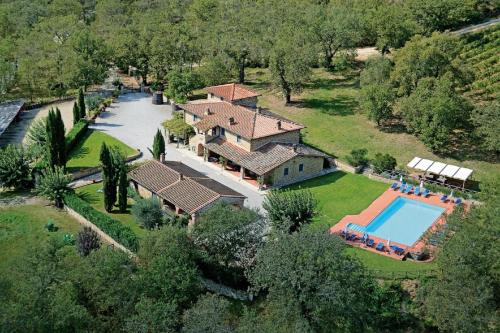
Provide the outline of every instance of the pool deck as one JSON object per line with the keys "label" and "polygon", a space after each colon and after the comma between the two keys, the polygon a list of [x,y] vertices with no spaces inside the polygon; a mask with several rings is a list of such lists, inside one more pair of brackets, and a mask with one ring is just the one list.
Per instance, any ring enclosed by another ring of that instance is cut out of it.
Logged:
{"label": "pool deck", "polygon": [[[347,224],[352,223],[362,226],[367,226],[371,221],[391,204],[396,198],[401,197],[410,199],[438,206],[444,208],[445,212],[431,225],[427,231],[432,231],[439,225],[445,223],[444,214],[449,214],[453,211],[455,204],[449,201],[445,203],[440,201],[441,196],[432,192],[427,198],[422,196],[417,196],[413,194],[406,194],[402,193],[398,190],[389,189],[370,204],[371,205],[357,215],[348,215],[343,218],[336,224],[330,228],[330,233],[340,234],[344,231]],[[350,245],[362,248],[372,252],[387,256],[395,259],[402,260],[405,255],[397,255],[388,249],[387,244],[387,240],[370,235],[375,242],[374,246],[370,247],[359,241],[345,241]],[[425,241],[421,238],[411,246],[391,241],[389,245],[396,245],[405,250],[405,254],[409,252],[420,252],[425,246]],[[374,247],[380,242],[384,244],[384,249],[378,252]],[[354,233],[360,238],[364,235],[349,229],[349,233]]]}

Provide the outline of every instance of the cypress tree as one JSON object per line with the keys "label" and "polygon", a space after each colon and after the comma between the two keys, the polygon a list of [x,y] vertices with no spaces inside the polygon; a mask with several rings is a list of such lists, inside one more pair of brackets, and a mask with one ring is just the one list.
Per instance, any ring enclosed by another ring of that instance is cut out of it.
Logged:
{"label": "cypress tree", "polygon": [[52,108],[49,111],[46,122],[46,131],[47,139],[46,144],[47,158],[47,162],[50,167],[57,165],[57,148],[55,143],[56,139],[55,135],[54,120],[55,116],[54,111]]}
{"label": "cypress tree", "polygon": [[50,108],[46,123],[47,141],[47,160],[50,167],[58,166],[65,167],[66,163],[65,131],[64,124],[61,115],[60,111],[57,107],[56,110]]}
{"label": "cypress tree", "polygon": [[76,100],[73,106],[73,124],[75,125],[81,119],[80,110],[77,102]]}
{"label": "cypress tree", "polygon": [[80,88],[78,92],[78,105],[80,113],[80,119],[82,119],[86,117],[86,110],[84,93],[82,88]]}
{"label": "cypress tree", "polygon": [[62,167],[66,167],[66,157],[65,134],[65,127],[62,118],[60,110],[56,107],[55,114],[55,121],[54,126],[56,134],[57,152],[57,165]]}
{"label": "cypress tree", "polygon": [[126,170],[125,166],[121,168],[120,172],[118,188],[119,188],[119,195],[118,202],[119,210],[121,213],[125,213],[127,208],[127,202],[128,182]]}
{"label": "cypress tree", "polygon": [[158,129],[156,134],[154,138],[153,146],[153,150],[152,153],[154,158],[158,160],[160,159],[160,155],[165,153],[165,143],[164,138],[160,130]]}
{"label": "cypress tree", "polygon": [[111,212],[113,208],[114,204],[116,200],[116,196],[112,196],[114,191],[116,193],[116,187],[113,192],[113,188],[115,185],[113,181],[113,174],[112,176],[113,169],[111,157],[110,152],[108,148],[105,143],[102,143],[100,154],[100,159],[102,171],[103,182],[104,204],[105,209],[107,212]]}

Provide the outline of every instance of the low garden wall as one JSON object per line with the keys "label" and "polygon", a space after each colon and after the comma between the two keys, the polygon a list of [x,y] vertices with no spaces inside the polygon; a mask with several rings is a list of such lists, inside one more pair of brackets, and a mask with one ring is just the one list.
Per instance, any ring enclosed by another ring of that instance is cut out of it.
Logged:
{"label": "low garden wall", "polygon": [[358,173],[355,167],[349,165],[349,164],[342,162],[337,159],[335,159],[335,164],[337,168],[343,171],[351,173]]}

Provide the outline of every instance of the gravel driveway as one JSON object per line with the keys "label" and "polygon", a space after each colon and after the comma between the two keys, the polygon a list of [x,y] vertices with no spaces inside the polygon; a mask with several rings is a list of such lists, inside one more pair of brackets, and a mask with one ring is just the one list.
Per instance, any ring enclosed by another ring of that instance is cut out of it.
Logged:
{"label": "gravel driveway", "polygon": [[[162,129],[161,124],[164,121],[172,117],[171,109],[169,105],[153,105],[151,96],[143,93],[128,93],[119,97],[116,103],[114,103],[99,117],[91,128],[102,131],[116,138],[134,148],[140,149],[144,153],[143,158],[148,159],[152,157],[147,147],[152,147],[153,139],[157,129]],[[264,195],[248,185],[241,182],[232,176],[222,172],[221,170],[205,163],[200,159],[188,152],[183,152],[175,148],[175,145],[167,145],[166,150],[166,160],[180,161],[194,169],[247,196],[245,205],[252,208],[261,208]]]}

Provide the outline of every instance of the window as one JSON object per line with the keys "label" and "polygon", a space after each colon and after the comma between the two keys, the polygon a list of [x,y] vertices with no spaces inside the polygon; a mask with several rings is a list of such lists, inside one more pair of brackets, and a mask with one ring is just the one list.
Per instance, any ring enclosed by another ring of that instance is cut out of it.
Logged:
{"label": "window", "polygon": [[284,176],[287,176],[289,173],[289,168],[287,167],[285,168],[284,169]]}
{"label": "window", "polygon": [[299,163],[299,172],[303,172],[304,166],[305,165],[301,163],[300,165]]}
{"label": "window", "polygon": [[223,128],[221,128],[221,133],[220,131],[221,136],[225,136],[225,129]]}
{"label": "window", "polygon": [[197,121],[198,120],[198,116],[197,115],[193,115],[193,121]]}
{"label": "window", "polygon": [[239,135],[237,135],[237,138],[236,140],[239,144],[241,141],[241,136]]}
{"label": "window", "polygon": [[216,136],[216,128],[213,128],[211,131],[211,135],[214,136]]}

